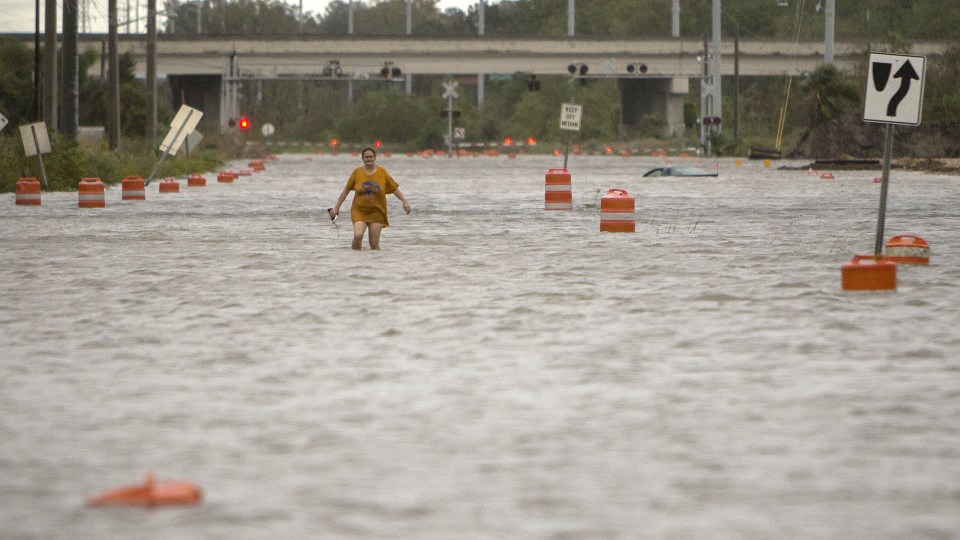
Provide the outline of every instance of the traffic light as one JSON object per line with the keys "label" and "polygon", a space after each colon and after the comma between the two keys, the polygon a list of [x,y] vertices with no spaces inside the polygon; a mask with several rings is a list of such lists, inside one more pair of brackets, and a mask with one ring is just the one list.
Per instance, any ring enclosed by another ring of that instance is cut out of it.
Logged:
{"label": "traffic light", "polygon": [[238,122],[238,126],[241,131],[245,131],[249,130],[251,123],[248,117],[244,116],[240,118]]}
{"label": "traffic light", "polygon": [[534,74],[530,74],[528,77],[527,82],[528,91],[540,91],[540,82]]}
{"label": "traffic light", "polygon": [[570,64],[568,67],[568,72],[573,76],[579,75],[580,76],[584,76],[588,73],[589,69],[587,65],[581,63],[579,64]]}
{"label": "traffic light", "polygon": [[636,64],[629,64],[626,69],[628,73],[633,74],[646,74],[648,70],[647,64],[640,63]]}
{"label": "traffic light", "polygon": [[702,120],[703,125],[709,126],[712,125],[720,125],[721,121],[721,118],[716,116],[705,116]]}

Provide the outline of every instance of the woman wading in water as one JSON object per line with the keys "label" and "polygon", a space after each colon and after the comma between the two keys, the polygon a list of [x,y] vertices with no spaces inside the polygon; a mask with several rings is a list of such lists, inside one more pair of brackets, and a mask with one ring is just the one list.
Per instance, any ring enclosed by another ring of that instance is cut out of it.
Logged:
{"label": "woman wading in water", "polygon": [[361,250],[364,233],[368,231],[368,242],[372,250],[380,250],[380,236],[383,228],[388,226],[386,195],[393,194],[402,202],[403,208],[408,215],[411,211],[411,207],[395,181],[384,168],[376,165],[376,153],[373,148],[367,147],[361,151],[363,166],[356,168],[349,178],[335,206],[328,211],[332,220],[337,218],[340,208],[350,191],[355,192],[350,211],[354,229],[352,249]]}

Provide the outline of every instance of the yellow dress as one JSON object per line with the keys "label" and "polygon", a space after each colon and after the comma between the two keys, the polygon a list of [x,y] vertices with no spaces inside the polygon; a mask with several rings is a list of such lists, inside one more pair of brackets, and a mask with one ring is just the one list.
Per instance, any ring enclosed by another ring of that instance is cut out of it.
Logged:
{"label": "yellow dress", "polygon": [[354,191],[354,195],[351,208],[351,218],[353,222],[360,221],[371,223],[379,223],[388,228],[386,195],[394,193],[398,189],[398,184],[383,167],[378,166],[373,174],[367,174],[362,166],[354,170],[347,182],[346,187]]}

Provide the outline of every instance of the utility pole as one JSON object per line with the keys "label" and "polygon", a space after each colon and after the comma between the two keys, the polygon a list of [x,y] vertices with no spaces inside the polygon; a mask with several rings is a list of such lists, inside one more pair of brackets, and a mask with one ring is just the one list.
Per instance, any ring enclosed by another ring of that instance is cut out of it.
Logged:
{"label": "utility pole", "polygon": [[672,5],[672,37],[680,37],[680,0],[673,0]]}
{"label": "utility pole", "polygon": [[157,81],[156,58],[157,37],[156,24],[156,0],[147,0],[147,42],[146,75],[146,109],[145,136],[150,142],[156,137],[157,131]]}
{"label": "utility pole", "polygon": [[57,59],[57,0],[46,0],[45,5],[44,57],[44,63],[43,118],[48,128],[56,130],[58,123],[58,106]]}
{"label": "utility pole", "polygon": [[107,128],[109,149],[117,150],[120,143],[120,133],[119,80],[118,41],[117,0],[108,0],[108,7],[108,123]]}
{"label": "utility pole", "polygon": [[77,0],[63,0],[63,7],[64,18],[63,23],[63,49],[62,53],[63,61],[62,71],[63,75],[63,113],[61,119],[61,127],[60,132],[70,138],[75,138],[78,130],[79,117],[78,112],[79,103],[78,26],[78,5]]}
{"label": "utility pole", "polygon": [[833,63],[834,55],[835,31],[835,0],[826,0],[825,5],[825,30],[824,63]]}
{"label": "utility pole", "polygon": [[567,36],[571,38],[575,36],[575,0],[568,0],[568,15]]}

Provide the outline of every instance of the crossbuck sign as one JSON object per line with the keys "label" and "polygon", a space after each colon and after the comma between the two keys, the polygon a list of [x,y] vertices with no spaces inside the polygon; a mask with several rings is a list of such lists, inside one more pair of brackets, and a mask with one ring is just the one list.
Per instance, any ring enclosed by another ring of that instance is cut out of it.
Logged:
{"label": "crossbuck sign", "polygon": [[560,125],[560,129],[574,131],[579,131],[580,127],[582,112],[582,106],[574,104],[562,104],[561,108]]}

